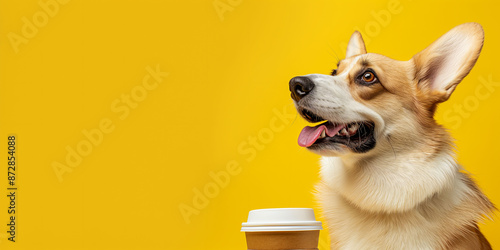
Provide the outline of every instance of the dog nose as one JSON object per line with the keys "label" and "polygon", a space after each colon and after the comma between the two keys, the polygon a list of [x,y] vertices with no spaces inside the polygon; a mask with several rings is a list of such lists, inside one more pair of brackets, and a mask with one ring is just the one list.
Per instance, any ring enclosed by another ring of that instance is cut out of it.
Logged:
{"label": "dog nose", "polygon": [[302,76],[299,76],[292,78],[289,83],[289,88],[291,92],[291,96],[293,100],[298,101],[308,94],[308,93],[312,91],[314,87],[315,86],[313,82],[310,78]]}

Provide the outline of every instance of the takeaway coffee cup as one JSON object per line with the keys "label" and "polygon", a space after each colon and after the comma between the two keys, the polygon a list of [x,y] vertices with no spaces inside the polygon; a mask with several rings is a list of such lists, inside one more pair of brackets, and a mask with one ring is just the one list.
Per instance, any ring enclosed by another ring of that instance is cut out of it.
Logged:
{"label": "takeaway coffee cup", "polygon": [[248,249],[257,250],[293,249],[302,250],[318,250],[319,230],[323,229],[320,221],[316,221],[313,209],[307,208],[276,208],[274,209],[265,209],[253,210],[249,212],[248,218],[247,222],[242,223],[241,231],[246,234],[247,245]]}

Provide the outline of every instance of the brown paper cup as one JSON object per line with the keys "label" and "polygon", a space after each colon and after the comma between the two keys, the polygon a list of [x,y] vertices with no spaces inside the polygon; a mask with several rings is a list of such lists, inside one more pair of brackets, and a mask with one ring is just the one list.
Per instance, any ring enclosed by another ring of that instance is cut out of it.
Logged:
{"label": "brown paper cup", "polygon": [[282,250],[286,249],[307,250],[318,250],[319,230],[315,230],[313,231],[296,231],[274,232],[246,232],[247,246],[249,250]]}

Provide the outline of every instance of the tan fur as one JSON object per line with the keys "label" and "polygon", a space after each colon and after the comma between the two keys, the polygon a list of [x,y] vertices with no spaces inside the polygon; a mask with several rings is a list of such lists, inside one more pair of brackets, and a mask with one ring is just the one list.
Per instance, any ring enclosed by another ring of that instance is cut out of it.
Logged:
{"label": "tan fur", "polygon": [[[317,196],[321,204],[332,238],[332,249],[492,249],[476,224],[485,216],[491,213],[495,208],[470,177],[455,161],[453,140],[449,133],[440,125],[433,118],[438,103],[446,101],[459,83],[469,72],[476,62],[483,43],[483,32],[480,24],[470,23],[454,28],[409,61],[397,61],[378,54],[367,53],[361,35],[357,31],[351,36],[347,53],[348,57],[339,63],[336,77],[342,78],[344,86],[356,102],[377,114],[376,126],[377,144],[375,148],[363,154],[352,153],[347,150],[336,152],[317,151],[325,156],[322,160],[322,181],[318,186]],[[368,87],[356,83],[355,78],[365,68],[372,68],[381,82]]]}

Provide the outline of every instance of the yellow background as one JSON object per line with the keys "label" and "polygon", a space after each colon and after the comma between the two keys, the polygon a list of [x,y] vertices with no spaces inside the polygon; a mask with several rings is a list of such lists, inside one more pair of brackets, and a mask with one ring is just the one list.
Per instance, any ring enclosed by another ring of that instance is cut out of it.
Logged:
{"label": "yellow background", "polygon": [[[399,0],[399,13],[390,12],[390,20],[380,21],[374,13],[388,13],[388,1],[215,1],[226,12],[218,13],[212,1],[109,0],[72,0],[65,4],[59,3],[59,8],[26,44],[19,44],[16,52],[9,39],[11,33],[22,35],[23,19],[43,18],[38,0],[11,1],[0,0],[0,124],[2,167],[0,180],[0,249],[245,249],[245,239],[239,228],[251,209],[275,207],[317,207],[311,191],[318,178],[318,156],[297,146],[297,137],[305,122],[298,117],[290,118],[294,111],[288,90],[288,81],[293,76],[311,73],[328,73],[344,55],[343,45],[356,28],[365,35],[368,50],[405,61],[457,24],[473,21],[483,24],[486,35],[485,45],[475,68],[459,86],[450,100],[440,107],[437,119],[448,126],[457,140],[459,160],[475,177],[484,191],[495,203],[500,204],[499,125],[500,87],[496,86],[487,97],[474,103],[475,91],[481,77],[499,82],[500,35],[498,23],[498,6],[495,1],[421,1]],[[8,134],[16,134],[18,138],[18,153],[17,243],[7,242],[6,156]],[[86,139],[82,131],[96,129],[103,119],[112,122],[114,129],[60,181],[53,169],[54,162],[64,163],[68,147],[73,148]],[[111,109],[112,104],[141,84],[149,66],[170,74],[123,118]],[[207,187],[212,197],[186,221],[178,206],[192,206],[197,190],[203,192]],[[480,227],[494,247],[500,248],[500,226],[498,222],[487,221]],[[226,164],[239,163],[232,171],[229,184],[221,186],[209,174],[226,171]],[[466,114],[456,113],[453,107],[467,103],[475,107]],[[326,249],[327,233],[322,231],[321,249]],[[454,118],[444,118],[447,111]],[[282,119],[276,113],[288,114]]]}

